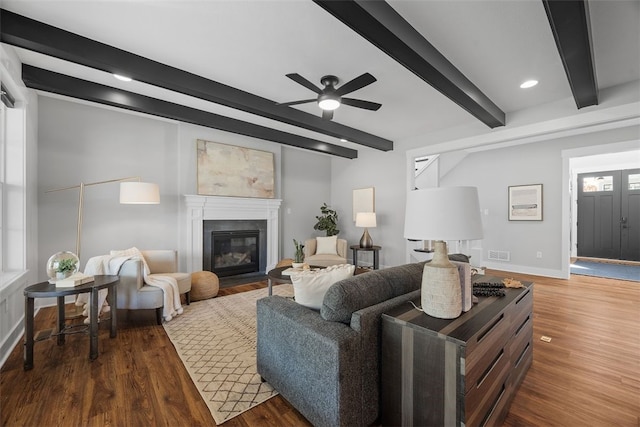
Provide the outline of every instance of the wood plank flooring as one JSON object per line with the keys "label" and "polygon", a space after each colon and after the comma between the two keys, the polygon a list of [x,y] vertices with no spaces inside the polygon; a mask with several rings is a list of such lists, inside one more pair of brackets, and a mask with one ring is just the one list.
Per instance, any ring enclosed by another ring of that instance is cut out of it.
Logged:
{"label": "wood plank flooring", "polygon": [[[88,359],[88,338],[84,335],[68,336],[65,346],[57,346],[54,339],[36,342],[34,352],[34,370],[23,372],[21,342],[13,351],[0,372],[0,419],[3,426],[215,426],[214,421],[161,326],[156,325],[153,312],[119,311],[118,338],[110,339],[106,326],[101,326],[99,342],[100,357],[91,363]],[[640,283],[573,275],[570,281],[490,271],[491,273],[535,282],[534,299],[534,361],[511,406],[504,426],[640,426]],[[224,426],[304,426],[309,424],[283,397],[278,396],[227,422]],[[54,328],[55,308],[41,309],[36,318],[36,330]],[[265,287],[265,282],[221,289],[220,296]],[[541,334],[552,337],[550,344],[540,341]]]}

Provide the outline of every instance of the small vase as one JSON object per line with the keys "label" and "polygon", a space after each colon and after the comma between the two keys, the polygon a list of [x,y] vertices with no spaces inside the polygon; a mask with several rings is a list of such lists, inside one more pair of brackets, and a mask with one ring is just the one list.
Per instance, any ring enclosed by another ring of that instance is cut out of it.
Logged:
{"label": "small vase", "polygon": [[292,265],[292,267],[298,269],[302,269],[304,265],[304,263],[302,262],[293,262]]}

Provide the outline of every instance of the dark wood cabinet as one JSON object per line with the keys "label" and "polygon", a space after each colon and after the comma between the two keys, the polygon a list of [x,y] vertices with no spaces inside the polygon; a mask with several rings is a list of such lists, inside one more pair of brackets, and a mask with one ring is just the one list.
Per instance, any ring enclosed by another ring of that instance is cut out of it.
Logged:
{"label": "dark wood cabinet", "polygon": [[[533,352],[532,340],[533,324],[533,283],[524,282],[525,288],[507,289],[505,297],[481,297],[471,310],[454,319],[440,319],[431,317],[415,309],[409,303],[382,315],[382,424],[397,426],[473,426],[498,425],[506,415],[513,396],[532,362]],[[481,276],[473,280],[495,281],[501,278]],[[420,304],[419,299],[413,303]]]}

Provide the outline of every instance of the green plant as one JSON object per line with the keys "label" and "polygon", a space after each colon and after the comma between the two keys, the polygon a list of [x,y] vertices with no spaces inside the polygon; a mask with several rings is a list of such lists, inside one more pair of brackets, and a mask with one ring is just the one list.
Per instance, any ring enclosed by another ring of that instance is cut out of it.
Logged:
{"label": "green plant", "polygon": [[337,228],[338,220],[338,215],[336,211],[328,207],[325,202],[320,208],[321,212],[321,216],[315,216],[318,221],[314,226],[314,230],[325,231],[327,236],[331,236],[339,234],[339,229]]}
{"label": "green plant", "polygon": [[294,258],[294,262],[298,263],[302,263],[304,260],[304,253],[303,248],[304,250],[304,245],[296,241],[296,239],[293,239],[294,244],[295,248]]}
{"label": "green plant", "polygon": [[55,271],[62,273],[75,270],[76,266],[76,262],[74,259],[70,258],[65,258],[67,259],[63,259],[58,262],[57,270]]}

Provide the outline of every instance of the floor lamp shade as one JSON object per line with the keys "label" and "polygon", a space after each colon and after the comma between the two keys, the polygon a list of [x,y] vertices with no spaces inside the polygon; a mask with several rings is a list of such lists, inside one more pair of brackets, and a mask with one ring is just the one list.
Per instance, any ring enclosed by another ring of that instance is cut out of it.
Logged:
{"label": "floor lamp shade", "polygon": [[159,188],[157,184],[142,182],[120,182],[120,204],[160,204],[160,199]]}
{"label": "floor lamp shade", "polygon": [[475,240],[483,237],[477,189],[473,187],[440,187],[410,191],[407,196],[404,237],[419,240],[436,240],[433,259],[424,266],[421,291],[421,302],[423,311],[430,316],[449,319],[458,317],[462,311],[462,296],[461,285],[457,267],[449,261],[446,240]]}

